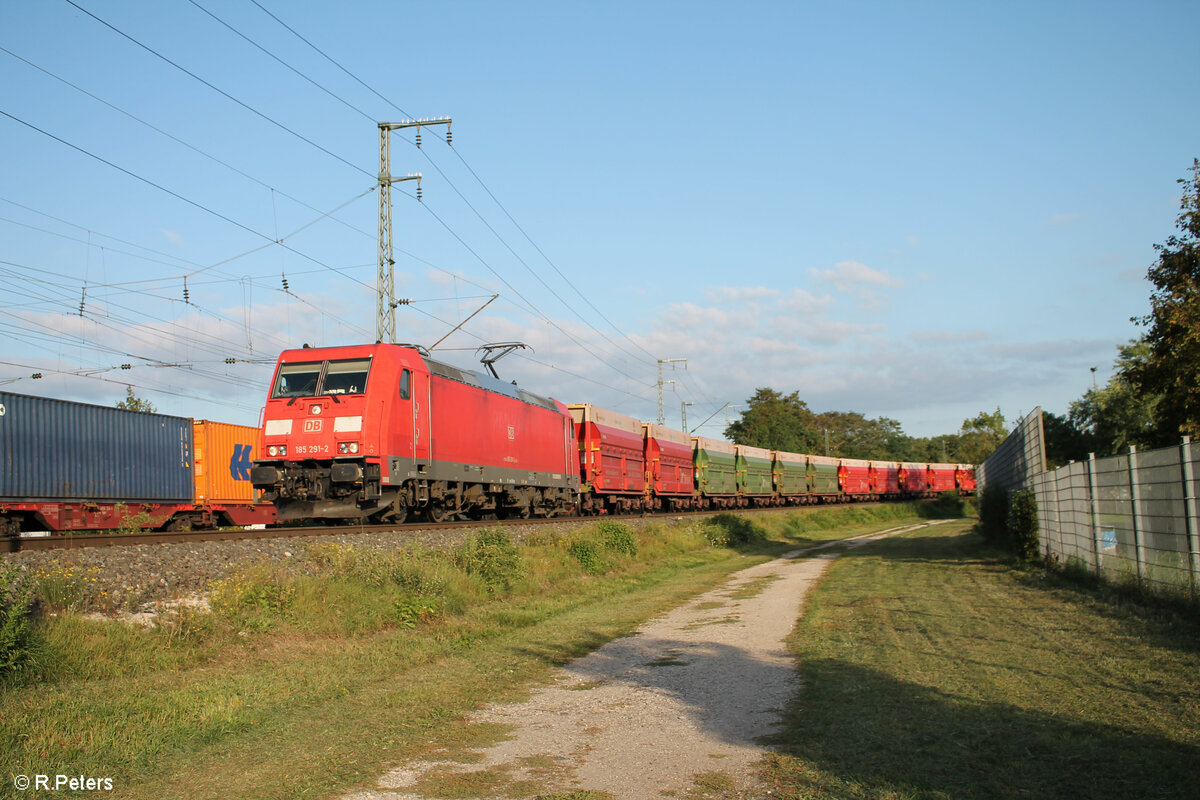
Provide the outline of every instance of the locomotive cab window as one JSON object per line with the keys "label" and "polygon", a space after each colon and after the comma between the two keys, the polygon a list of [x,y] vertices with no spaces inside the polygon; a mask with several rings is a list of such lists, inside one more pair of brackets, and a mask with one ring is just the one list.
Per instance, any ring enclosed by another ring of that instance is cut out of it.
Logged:
{"label": "locomotive cab window", "polygon": [[328,362],[321,390],[321,395],[350,394],[364,394],[370,365],[370,359],[362,360]]}
{"label": "locomotive cab window", "polygon": [[411,371],[408,369],[404,369],[401,374],[399,385],[399,394],[402,400],[409,400],[411,396]]}
{"label": "locomotive cab window", "polygon": [[272,394],[272,398],[290,398],[312,396],[317,393],[317,387],[321,372],[322,363],[297,363],[281,365]]}

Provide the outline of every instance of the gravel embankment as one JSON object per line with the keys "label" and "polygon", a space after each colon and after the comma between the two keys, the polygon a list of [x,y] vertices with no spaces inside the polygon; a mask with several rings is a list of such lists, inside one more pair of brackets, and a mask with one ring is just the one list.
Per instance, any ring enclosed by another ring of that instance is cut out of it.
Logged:
{"label": "gravel embankment", "polygon": [[[279,564],[298,571],[303,568],[310,545],[333,543],[398,550],[419,546],[429,549],[451,549],[471,532],[467,528],[448,529],[406,529],[396,532],[352,533],[239,541],[100,547],[50,551],[26,551],[0,555],[4,564],[17,564],[26,575],[73,575],[72,580],[86,583],[86,596],[91,599],[83,610],[144,610],[158,602],[203,594],[212,582],[225,576],[240,566],[263,562]],[[559,525],[517,525],[504,528],[517,541],[532,532],[546,533],[588,523],[588,520],[563,519]],[[640,527],[641,520],[629,520],[631,527]]]}

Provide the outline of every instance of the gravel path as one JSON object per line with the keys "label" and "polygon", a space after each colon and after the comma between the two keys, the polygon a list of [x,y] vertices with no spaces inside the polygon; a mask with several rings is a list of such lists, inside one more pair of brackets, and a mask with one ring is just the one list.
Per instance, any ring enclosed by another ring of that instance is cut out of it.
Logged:
{"label": "gravel path", "polygon": [[[589,790],[609,793],[618,800],[702,796],[704,787],[720,788],[719,797],[765,797],[754,776],[754,766],[767,752],[757,741],[777,725],[783,707],[798,689],[795,664],[783,644],[798,618],[806,593],[838,555],[812,548],[736,573],[727,583],[644,625],[635,635],[616,640],[559,671],[553,685],[535,690],[528,701],[515,705],[490,706],[473,715],[472,722],[510,725],[510,738],[473,756],[471,761],[421,761],[402,765],[380,777],[378,790],[348,794],[343,800],[427,800],[419,788],[450,780],[461,783],[473,773],[502,777],[501,785],[533,787],[532,794]],[[877,533],[843,543],[853,547],[925,525]]]}

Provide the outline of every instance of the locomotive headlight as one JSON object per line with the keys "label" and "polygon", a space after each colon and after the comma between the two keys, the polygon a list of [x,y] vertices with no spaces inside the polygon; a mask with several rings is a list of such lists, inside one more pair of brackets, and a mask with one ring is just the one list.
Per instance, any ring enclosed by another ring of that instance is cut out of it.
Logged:
{"label": "locomotive headlight", "polygon": [[357,454],[359,451],[359,444],[356,442],[341,442],[338,446],[338,452],[341,454]]}
{"label": "locomotive headlight", "polygon": [[268,447],[268,454],[273,457],[279,456],[279,449],[277,445],[272,445]]}

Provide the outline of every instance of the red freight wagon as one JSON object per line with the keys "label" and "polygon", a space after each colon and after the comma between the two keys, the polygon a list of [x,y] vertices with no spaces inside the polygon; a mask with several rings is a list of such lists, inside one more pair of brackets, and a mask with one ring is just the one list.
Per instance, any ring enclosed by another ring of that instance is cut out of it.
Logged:
{"label": "red freight wagon", "polygon": [[643,508],[646,500],[646,470],[642,423],[634,418],[588,404],[569,405],[579,449],[579,471],[581,482],[581,510],[585,513],[616,513]]}
{"label": "red freight wagon", "polygon": [[251,472],[253,482],[276,507],[282,520],[304,518],[344,518],[401,521],[413,510],[436,522],[451,515],[549,515],[573,510],[577,505],[578,475],[574,429],[565,406],[481,373],[466,371],[432,360],[410,346],[379,344],[283,351],[263,414],[263,451]]}
{"label": "red freight wagon", "polygon": [[953,464],[935,463],[928,466],[927,491],[931,493],[939,493],[947,491],[953,491],[957,489],[956,479],[957,465]]}
{"label": "red freight wagon", "polygon": [[840,486],[843,493],[859,498],[863,498],[871,494],[870,469],[870,462],[866,460],[851,459],[841,458],[839,464],[838,473]]}
{"label": "red freight wagon", "polygon": [[893,462],[871,461],[871,484],[872,490],[876,495],[887,496],[894,496],[900,493],[899,473],[900,467],[898,463]]}
{"label": "red freight wagon", "polygon": [[647,479],[653,494],[655,507],[674,511],[692,507],[694,495],[694,468],[692,442],[689,434],[654,424],[643,422],[644,448]]}
{"label": "red freight wagon", "polygon": [[928,479],[927,471],[928,465],[924,463],[904,462],[899,465],[899,483],[902,493],[909,495],[921,495],[926,492]]}
{"label": "red freight wagon", "polygon": [[972,495],[976,493],[977,485],[975,470],[974,466],[962,464],[957,466],[955,476],[957,487],[960,493],[964,495]]}

